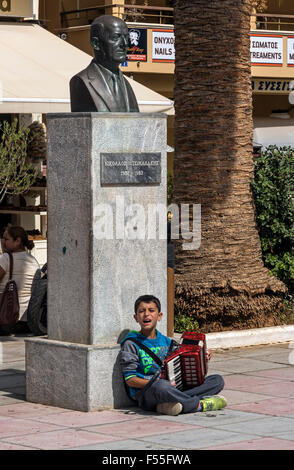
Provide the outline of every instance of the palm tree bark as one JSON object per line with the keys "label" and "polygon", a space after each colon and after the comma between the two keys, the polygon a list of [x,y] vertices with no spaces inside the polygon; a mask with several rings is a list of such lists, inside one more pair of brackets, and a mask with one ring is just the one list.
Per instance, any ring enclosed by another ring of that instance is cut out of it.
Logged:
{"label": "palm tree bark", "polygon": [[183,251],[181,239],[176,245],[175,278],[176,308],[179,312],[195,315],[203,330],[210,331],[235,327],[264,326],[275,323],[276,314],[281,308],[286,288],[284,284],[272,276],[263,264],[260,242],[255,219],[254,206],[250,183],[253,173],[252,141],[253,136],[251,78],[250,57],[250,20],[251,4],[249,0],[178,0],[175,6],[176,63],[175,72],[175,111],[174,203],[201,204],[202,216],[202,232],[201,245],[198,250]]}

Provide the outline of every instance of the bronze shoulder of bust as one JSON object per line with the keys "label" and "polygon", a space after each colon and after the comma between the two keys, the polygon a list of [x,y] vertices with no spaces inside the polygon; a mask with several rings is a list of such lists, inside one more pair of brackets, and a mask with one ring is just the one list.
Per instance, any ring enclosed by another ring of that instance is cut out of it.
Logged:
{"label": "bronze shoulder of bust", "polygon": [[73,77],[70,82],[70,91],[71,111],[90,112],[139,112],[138,104],[134,93],[131,86],[119,71],[120,64],[126,60],[128,41],[128,28],[125,22],[118,18],[110,15],[104,15],[95,19],[91,26],[90,37],[90,41],[94,54],[94,59],[85,70],[80,72]]}

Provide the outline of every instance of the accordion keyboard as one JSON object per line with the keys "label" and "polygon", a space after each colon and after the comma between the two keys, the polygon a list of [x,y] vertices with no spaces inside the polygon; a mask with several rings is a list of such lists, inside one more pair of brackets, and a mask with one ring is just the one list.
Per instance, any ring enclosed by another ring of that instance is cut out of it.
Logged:
{"label": "accordion keyboard", "polygon": [[179,354],[178,356],[168,362],[167,366],[168,380],[171,382],[175,382],[176,386],[177,389],[182,390],[184,386],[182,378],[181,369],[181,358]]}

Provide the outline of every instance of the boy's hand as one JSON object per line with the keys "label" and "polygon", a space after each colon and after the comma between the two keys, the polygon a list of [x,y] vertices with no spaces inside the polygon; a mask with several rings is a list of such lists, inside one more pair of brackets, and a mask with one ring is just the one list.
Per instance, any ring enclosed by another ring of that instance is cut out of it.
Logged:
{"label": "boy's hand", "polygon": [[207,361],[210,361],[212,356],[212,354],[211,350],[207,349],[206,353],[206,357]]}

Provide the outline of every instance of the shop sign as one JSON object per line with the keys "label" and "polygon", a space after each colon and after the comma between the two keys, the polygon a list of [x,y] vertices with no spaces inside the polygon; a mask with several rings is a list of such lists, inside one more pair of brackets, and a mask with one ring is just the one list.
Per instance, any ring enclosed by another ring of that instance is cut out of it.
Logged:
{"label": "shop sign", "polygon": [[283,66],[283,36],[279,35],[258,35],[252,34],[250,37],[250,43],[251,65]]}
{"label": "shop sign", "polygon": [[152,62],[174,62],[175,58],[174,37],[174,30],[169,30],[157,29],[152,31]]}
{"label": "shop sign", "polygon": [[260,78],[252,79],[252,91],[255,93],[266,93],[285,94],[289,94],[294,88],[294,81],[291,79],[278,79]]}
{"label": "shop sign", "polygon": [[0,17],[2,16],[15,17],[33,17],[33,0],[0,0]]}
{"label": "shop sign", "polygon": [[127,56],[127,61],[147,61],[147,29],[137,28],[129,28],[129,38]]}
{"label": "shop sign", "polygon": [[290,66],[294,66],[294,36],[288,36],[287,39],[287,65]]}

